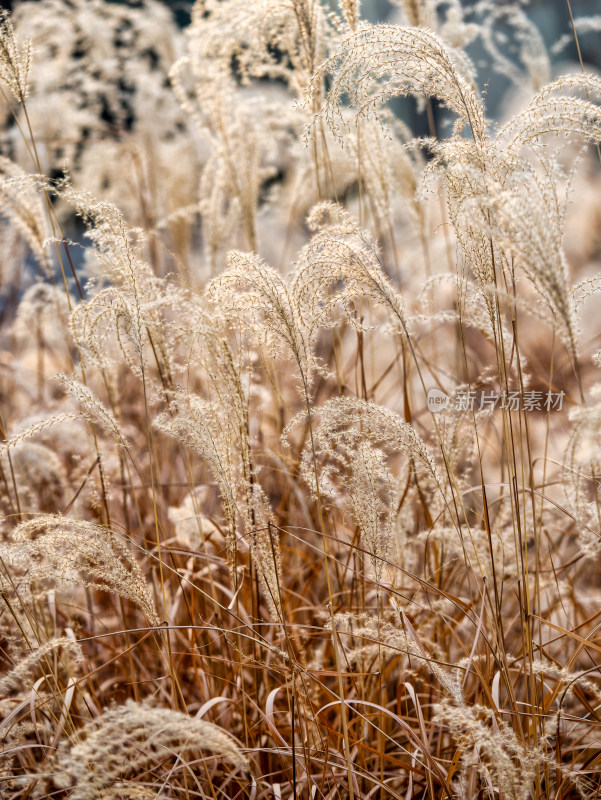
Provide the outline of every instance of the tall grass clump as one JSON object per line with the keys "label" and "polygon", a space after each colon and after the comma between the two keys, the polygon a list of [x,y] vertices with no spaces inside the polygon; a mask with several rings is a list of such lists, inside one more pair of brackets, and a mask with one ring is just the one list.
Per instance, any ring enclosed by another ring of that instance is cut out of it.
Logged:
{"label": "tall grass clump", "polygon": [[[560,76],[551,57],[601,29],[597,16],[577,17],[549,53],[523,3],[397,1],[391,23],[369,23],[356,0],[197,0],[183,31],[158,0],[122,4],[91,0],[25,0],[0,13],[0,759],[0,796],[8,798],[189,798],[558,800],[599,795],[601,472],[601,344],[599,339],[601,78],[582,62]],[[493,119],[487,97],[508,84],[502,109]],[[425,137],[401,120],[411,108],[429,129]]]}

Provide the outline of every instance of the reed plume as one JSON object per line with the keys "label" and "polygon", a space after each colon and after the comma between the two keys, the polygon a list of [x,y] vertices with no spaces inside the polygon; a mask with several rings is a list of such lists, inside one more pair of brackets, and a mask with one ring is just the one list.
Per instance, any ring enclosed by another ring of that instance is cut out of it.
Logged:
{"label": "reed plume", "polygon": [[112,531],[90,522],[76,520],[56,515],[41,515],[17,525],[12,535],[12,543],[2,545],[3,558],[14,567],[23,570],[23,582],[50,581],[59,585],[65,582],[74,582],[127,598],[143,610],[151,624],[158,625],[159,621],[148,586],[140,568],[123,543]]}
{"label": "reed plume", "polygon": [[[70,796],[79,800],[101,796],[118,796],[122,792],[129,794],[131,783],[121,783],[127,774],[143,769],[147,764],[175,756],[176,764],[183,760],[184,753],[201,755],[207,751],[217,758],[228,762],[235,768],[245,772],[249,769],[248,761],[233,738],[217,726],[168,708],[154,707],[149,704],[130,702],[105,711],[98,722],[88,722],[78,733],[77,740],[69,744],[64,744],[48,765],[45,776],[61,789],[70,791]],[[37,796],[43,796],[38,789]]]}

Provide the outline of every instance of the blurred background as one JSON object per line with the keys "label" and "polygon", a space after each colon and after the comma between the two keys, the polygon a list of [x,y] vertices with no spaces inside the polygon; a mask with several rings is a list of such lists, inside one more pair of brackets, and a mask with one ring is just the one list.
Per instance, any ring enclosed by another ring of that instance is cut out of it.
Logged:
{"label": "blurred background", "polygon": [[[532,0],[521,3],[538,27],[549,47],[563,34],[570,30],[570,19],[566,0]],[[388,21],[395,13],[395,6],[388,0],[363,0],[361,6],[363,15],[371,21]],[[591,34],[582,36],[581,47],[583,58],[587,63],[601,67],[601,45],[598,35]],[[193,0],[162,0],[163,4],[171,9],[179,25],[184,26],[189,21]],[[601,14],[601,0],[570,0],[574,17],[591,16]],[[143,6],[143,0],[104,0],[108,3],[138,7]],[[19,5],[19,0],[4,0],[0,6],[10,10]],[[577,57],[575,45],[570,45],[564,52],[564,56],[573,59]],[[500,0],[495,0],[495,5],[501,8],[507,4]]]}
{"label": "blurred background", "polygon": [[[203,193],[200,180],[211,153],[210,143],[180,105],[169,79],[170,68],[187,52],[186,27],[190,21],[193,0],[4,0],[0,7],[11,10],[18,39],[31,38],[34,52],[29,78],[28,114],[35,134],[42,173],[57,181],[67,177],[74,185],[120,207],[129,222],[161,238],[168,228],[172,257],[200,275],[201,234],[197,216]],[[462,4],[465,19],[457,26],[457,0],[437,4],[441,35],[453,43],[477,23],[479,34],[457,42],[461,50],[464,46],[476,69],[479,87],[486,91],[487,116],[494,122],[508,119],[545,83],[557,76],[580,70],[567,0],[533,0],[524,3],[489,0],[466,0]],[[433,101],[429,108],[412,98],[393,99],[389,106],[415,136],[444,136],[450,131],[451,115]],[[571,9],[578,26],[584,69],[601,70],[601,0],[571,0]],[[31,172],[31,157],[18,130],[25,122],[16,120],[8,97],[0,97],[0,155],[3,172],[10,176],[17,168]],[[23,261],[32,268],[25,271],[7,266],[13,259],[0,260],[0,317],[27,284],[43,251],[33,232]],[[360,11],[369,21],[406,24],[402,0],[363,0]],[[285,190],[290,164],[276,153],[260,190],[261,203],[278,189]],[[82,226],[67,209],[59,209],[66,232],[76,244],[71,253],[77,269],[86,258]],[[13,210],[0,215],[0,236],[8,253],[14,251],[14,227],[9,224],[10,213],[20,210],[21,200],[12,197]],[[263,96],[283,95],[285,88],[276,81],[258,78]],[[168,258],[158,272],[167,272],[173,266]],[[593,160],[590,169],[597,172],[600,164]]]}
{"label": "blurred background", "polygon": [[[491,0],[485,4],[495,9],[495,32],[508,38],[503,42],[510,56],[514,28],[510,25],[503,25],[503,14],[513,5],[521,6],[539,31],[548,50],[557,74],[567,71],[578,61],[577,49],[572,37],[564,42],[559,50],[553,50],[563,36],[572,32],[568,0],[525,0],[517,3],[500,0]],[[511,82],[486,70],[490,61],[480,45],[476,45],[467,51],[480,69],[480,83],[487,86],[487,106],[489,115],[494,117],[502,112],[501,102]],[[579,34],[581,54],[585,66],[601,70],[601,30],[598,23],[591,26],[592,30],[585,30],[585,25]],[[387,0],[362,0],[361,8],[362,16],[372,22],[396,22],[401,16],[398,7],[402,5],[402,0],[397,0],[396,4]],[[425,120],[409,101],[398,102],[395,110],[419,135],[428,133]],[[189,22],[194,0],[159,0],[171,11],[174,22],[183,29]],[[571,0],[571,10],[574,18],[590,18],[601,14],[601,0]],[[13,11],[26,1],[28,8],[44,0],[4,0],[0,6]],[[102,0],[104,4],[143,8],[145,0]],[[462,0],[464,8],[476,8],[481,4],[476,0]],[[336,0],[330,0],[334,6]]]}

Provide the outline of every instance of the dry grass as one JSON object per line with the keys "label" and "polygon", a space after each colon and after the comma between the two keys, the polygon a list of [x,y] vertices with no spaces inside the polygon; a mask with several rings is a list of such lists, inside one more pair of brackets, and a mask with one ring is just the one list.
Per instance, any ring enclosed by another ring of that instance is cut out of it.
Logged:
{"label": "dry grass", "polygon": [[[189,28],[180,34],[163,7],[151,0],[141,9],[93,0],[41,0],[0,16],[0,115],[6,132],[0,164],[1,327],[0,332],[0,655],[0,798],[268,798],[296,800],[597,798],[599,794],[601,474],[599,169],[601,79],[583,70],[555,79],[542,39],[519,4],[399,2],[398,25],[368,25],[353,0],[333,9],[314,0],[197,0]],[[489,55],[491,70],[529,88],[529,97],[502,123],[491,121],[466,48],[477,39]],[[430,138],[418,139],[391,113],[391,98],[416,96],[430,122]],[[574,35],[599,33],[598,18],[575,20]],[[504,44],[494,26],[514,31]]]}

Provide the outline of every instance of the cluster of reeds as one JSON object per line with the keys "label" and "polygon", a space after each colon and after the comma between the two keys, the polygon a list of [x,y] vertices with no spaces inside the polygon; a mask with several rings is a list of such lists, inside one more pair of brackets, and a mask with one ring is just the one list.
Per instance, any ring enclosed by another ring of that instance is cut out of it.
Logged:
{"label": "cluster of reeds", "polygon": [[[596,798],[599,793],[601,694],[601,569],[601,348],[598,322],[601,78],[583,68],[556,78],[544,42],[520,3],[399,0],[396,25],[363,22],[357,0],[197,0],[189,27],[181,33],[158,1],[122,5],[95,0],[43,0],[0,12],[0,236],[3,303],[0,320],[0,798],[275,798],[279,800]],[[486,52],[491,73],[530,89],[501,123],[490,119],[470,46]],[[394,113],[396,98],[413,97],[431,127],[428,138],[417,138]],[[598,17],[574,19],[572,36],[599,34]]]}

